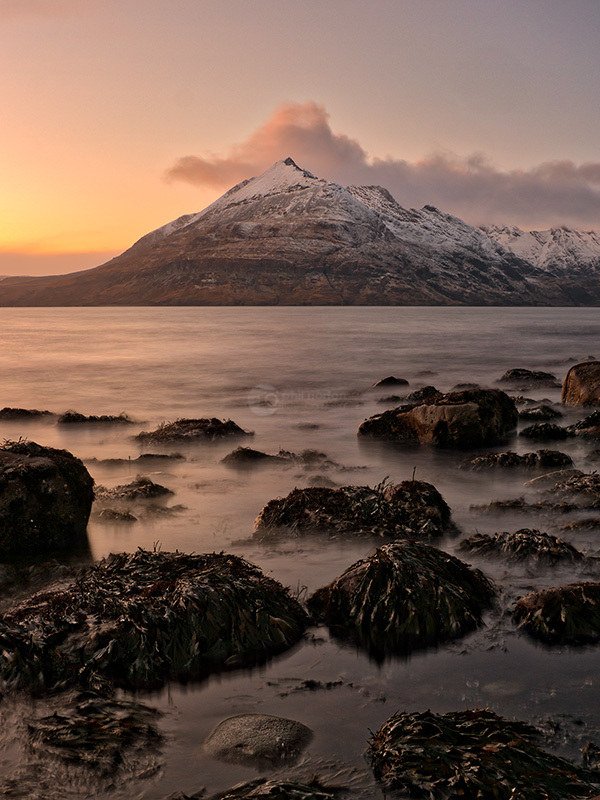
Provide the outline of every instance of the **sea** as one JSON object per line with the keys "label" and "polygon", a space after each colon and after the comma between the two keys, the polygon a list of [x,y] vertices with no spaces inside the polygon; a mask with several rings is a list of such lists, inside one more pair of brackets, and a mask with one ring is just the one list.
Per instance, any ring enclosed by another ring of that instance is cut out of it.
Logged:
{"label": "sea", "polygon": [[[527,494],[526,480],[538,474],[501,470],[473,473],[459,468],[465,453],[363,440],[356,435],[362,420],[398,403],[384,399],[399,389],[372,386],[389,375],[407,379],[411,391],[430,384],[445,392],[464,382],[499,388],[504,371],[517,367],[550,372],[561,382],[571,364],[600,355],[600,308],[566,308],[122,307],[0,309],[0,405],[93,415],[126,413],[135,425],[56,425],[56,418],[0,422],[0,439],[26,438],[48,446],[65,448],[83,460],[98,485],[111,487],[133,481],[138,471],[128,460],[150,450],[184,455],[144,474],[175,492],[166,504],[177,507],[172,514],[147,515],[130,524],[90,518],[87,546],[64,558],[86,564],[116,552],[146,548],[199,553],[224,551],[243,556],[302,598],[331,581],[357,560],[371,555],[381,540],[297,536],[263,543],[252,537],[254,520],[268,500],[315,483],[375,485],[384,480],[397,482],[414,477],[434,484],[450,506],[460,533],[435,544],[456,555],[459,541],[468,535],[531,527],[558,534],[592,555],[600,550],[599,530],[563,533],[569,519],[483,512],[475,506]],[[204,788],[208,796],[260,775],[305,778],[316,774],[326,781],[348,786],[357,798],[382,798],[365,755],[370,736],[396,711],[448,711],[480,707],[539,726],[549,750],[577,759],[589,739],[600,743],[600,681],[598,647],[550,647],[536,643],[514,627],[509,613],[515,599],[533,589],[582,578],[572,569],[462,556],[499,585],[499,601],[477,632],[445,645],[378,663],[354,645],[332,637],[326,627],[315,627],[292,649],[253,669],[231,669],[198,682],[178,683],[135,698],[161,712],[159,726],[163,739],[157,756],[144,764],[131,758],[107,776],[82,763],[67,765],[29,743],[26,720],[44,715],[46,699],[5,698],[0,704],[0,786],[21,787],[26,797],[164,798],[179,791],[190,795]],[[311,727],[314,736],[298,762],[263,774],[251,767],[221,763],[205,754],[202,743],[221,720],[240,713],[261,713],[295,719]],[[247,440],[155,448],[135,442],[134,434],[182,417],[228,417],[255,435]],[[316,450],[326,454],[328,463],[311,469],[295,462],[239,470],[221,462],[240,443],[265,452]],[[593,444],[573,438],[555,445],[586,472],[600,466]],[[541,446],[514,435],[495,449],[525,452]],[[560,388],[518,392],[536,400],[560,401]],[[561,425],[582,418],[582,409],[566,409]]]}

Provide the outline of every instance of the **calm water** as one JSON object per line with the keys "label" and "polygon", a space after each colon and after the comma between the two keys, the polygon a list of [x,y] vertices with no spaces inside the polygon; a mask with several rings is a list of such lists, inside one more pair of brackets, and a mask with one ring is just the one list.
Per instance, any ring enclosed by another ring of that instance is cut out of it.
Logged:
{"label": "calm water", "polygon": [[[472,511],[470,505],[523,494],[524,475],[474,475],[458,470],[459,454],[360,442],[355,433],[363,418],[386,408],[377,400],[392,391],[369,389],[375,381],[391,374],[408,379],[412,389],[431,383],[444,392],[465,381],[492,386],[508,367],[548,370],[562,380],[571,362],[600,354],[600,309],[242,308],[87,309],[0,309],[0,405],[97,414],[128,413],[137,423],[130,428],[59,428],[53,421],[0,424],[0,438],[25,436],[43,444],[66,448],[84,460],[97,483],[112,486],[132,480],[136,470],[98,464],[94,459],[135,456],[141,452],[131,435],[177,417],[227,416],[256,433],[250,445],[264,451],[318,449],[347,469],[328,469],[326,477],[338,483],[377,483],[387,476],[395,482],[415,476],[433,483],[443,493],[463,534],[537,526],[556,534],[565,519],[495,518]],[[176,791],[219,791],[256,774],[252,769],[220,764],[203,756],[202,741],[221,719],[246,710],[291,717],[307,723],[316,734],[301,762],[285,773],[331,777],[354,786],[357,796],[379,797],[363,755],[369,735],[397,710],[452,710],[477,705],[539,724],[551,717],[563,725],[553,746],[571,755],[600,728],[600,685],[597,649],[543,648],[516,634],[500,609],[489,616],[485,629],[449,646],[377,666],[359,651],[330,640],[325,630],[260,669],[227,673],[195,686],[173,686],[144,700],[166,712],[160,726],[166,736],[159,773],[111,788],[80,771],[62,775],[60,795],[159,798]],[[172,518],[146,519],[129,526],[102,524],[92,519],[88,528],[90,551],[95,560],[112,551],[154,546],[198,552],[224,550],[241,554],[293,589],[317,589],[374,549],[374,542],[289,541],[268,546],[249,541],[255,516],[269,499],[310,483],[315,474],[293,466],[238,472],[219,463],[237,442],[195,446],[163,471],[144,473],[175,491],[173,502],[186,508]],[[53,764],[33,760],[21,741],[23,708],[5,703],[1,770],[26,782],[36,775],[38,797],[52,796]],[[504,609],[525,590],[573,578],[566,570],[506,566],[491,561],[471,560],[500,584]],[[589,446],[570,440],[558,446],[589,472]],[[338,688],[314,693],[298,691],[299,682],[308,679],[343,682]],[[589,533],[568,536],[575,545],[593,552],[598,546]],[[502,447],[522,451],[537,449],[516,437]],[[559,401],[559,390],[543,390],[528,396]],[[457,541],[447,540],[440,545],[453,552]],[[26,713],[41,713],[35,703]]]}

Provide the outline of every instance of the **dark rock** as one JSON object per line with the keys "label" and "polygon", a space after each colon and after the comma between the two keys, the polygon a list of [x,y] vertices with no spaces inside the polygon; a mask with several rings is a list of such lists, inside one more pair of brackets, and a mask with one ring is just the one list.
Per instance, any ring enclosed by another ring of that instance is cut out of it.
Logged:
{"label": "dark rock", "polygon": [[580,436],[595,439],[600,437],[600,410],[597,410],[580,421],[568,427],[567,429],[571,435]]}
{"label": "dark rock", "polygon": [[572,466],[572,459],[567,455],[559,451],[547,450],[539,450],[534,452],[519,454],[510,451],[498,453],[489,453],[471,458],[460,464],[461,468],[476,471],[493,468],[526,468],[524,469]]}
{"label": "dark rock", "polygon": [[372,388],[376,388],[388,386],[409,386],[409,382],[405,379],[392,376],[389,376],[385,378],[378,381],[374,384]]}
{"label": "dark rock", "polygon": [[47,416],[53,416],[50,411],[33,409],[25,409],[19,408],[5,407],[0,410],[0,420],[13,420],[17,419],[23,421],[34,419]]}
{"label": "dark rock", "polygon": [[159,484],[154,483],[152,480],[144,476],[138,475],[131,483],[123,485],[119,485],[109,489],[103,486],[97,486],[95,494],[96,500],[102,501],[123,500],[141,500],[166,496],[174,494],[171,490]]}
{"label": "dark rock", "polygon": [[232,763],[258,767],[260,769],[268,768],[295,761],[304,749],[312,737],[312,731],[302,723],[289,719],[261,714],[242,714],[227,719],[218,724],[204,744],[205,751],[214,758]]}
{"label": "dark rock", "polygon": [[145,443],[154,443],[159,444],[173,442],[183,442],[212,441],[227,437],[246,436],[253,436],[252,432],[244,430],[231,420],[222,420],[215,418],[202,418],[198,419],[178,419],[173,422],[165,423],[154,431],[140,433],[134,438]]}
{"label": "dark rock", "polygon": [[542,404],[526,408],[519,412],[519,418],[524,420],[545,421],[561,418],[563,414],[549,405]]}
{"label": "dark rock", "polygon": [[483,555],[505,556],[513,560],[522,560],[529,559],[554,564],[560,562],[579,562],[587,559],[584,553],[580,552],[570,544],[557,537],[543,533],[535,529],[520,529],[513,533],[503,532],[490,535],[478,533],[462,541],[459,546],[460,551]]}
{"label": "dark rock", "polygon": [[434,401],[443,397],[443,393],[438,390],[432,385],[429,385],[414,391],[404,397],[404,402],[408,404],[415,404],[430,401]]}
{"label": "dark rock", "polygon": [[561,530],[568,531],[600,531],[600,517],[575,520],[563,526]]}
{"label": "dark rock", "polygon": [[430,800],[455,800],[459,798],[485,800],[575,800],[597,794],[598,775],[544,750],[537,745],[540,735],[536,729],[522,722],[506,720],[487,709],[465,710],[443,714],[408,712],[397,712],[371,738],[368,752],[375,777],[387,792],[399,793],[403,797],[421,797]]}
{"label": "dark rock", "polygon": [[560,388],[561,384],[553,374],[541,371],[533,371],[521,368],[516,368],[509,370],[502,375],[498,382],[509,384],[514,388],[521,390],[533,388]]}
{"label": "dark rock", "polygon": [[98,519],[104,522],[124,522],[128,523],[137,521],[137,517],[132,514],[131,512],[118,510],[111,508],[104,508],[97,516]]}
{"label": "dark rock", "polygon": [[540,422],[527,427],[520,431],[520,436],[526,438],[538,441],[563,440],[569,437],[569,431],[565,428],[549,422]]}
{"label": "dark rock", "polygon": [[532,592],[517,601],[514,611],[514,617],[519,626],[525,629],[530,635],[547,643],[580,644],[595,642],[600,638],[600,583],[585,582],[553,587]]}
{"label": "dark rock", "polygon": [[600,361],[589,361],[584,363],[577,364],[570,368],[565,378],[562,389],[561,401],[568,405],[600,405]]}
{"label": "dark rock", "polygon": [[600,508],[600,475],[594,472],[575,475],[559,481],[546,490],[546,494],[551,496],[555,499],[574,504],[575,507],[584,508]]}
{"label": "dark rock", "polygon": [[115,423],[120,424],[134,424],[134,421],[124,414],[116,415],[102,415],[98,416],[94,415],[87,416],[74,411],[67,411],[58,417],[57,424],[87,424],[106,423],[111,424]]}
{"label": "dark rock", "polygon": [[377,399],[377,403],[389,405],[392,404],[397,404],[403,400],[402,396],[396,395],[391,395],[383,397]]}
{"label": "dark rock", "polygon": [[455,385],[451,390],[452,392],[456,392],[470,390],[475,390],[481,388],[479,384],[475,383],[470,383],[460,383]]}
{"label": "dark rock", "polygon": [[272,500],[263,508],[255,522],[255,536],[259,538],[270,538],[284,530],[297,534],[316,531],[347,534],[431,537],[436,537],[456,530],[451,520],[450,509],[433,485],[419,481],[406,481],[395,485],[381,484],[373,488],[366,486],[347,486],[336,489],[320,488],[295,489],[285,497]]}
{"label": "dark rock", "polygon": [[516,426],[517,412],[514,404],[506,394],[497,390],[470,390],[462,392],[452,393],[418,404],[401,406],[374,416],[364,421],[359,428],[359,435],[367,435],[410,443],[430,444],[445,447],[475,447],[488,444],[494,444]]}
{"label": "dark rock", "polygon": [[582,471],[575,469],[562,469],[546,473],[530,480],[523,484],[527,487],[531,487],[535,489],[543,489],[552,487],[561,482],[570,478],[580,476],[584,474]]}
{"label": "dark rock", "polygon": [[168,454],[144,453],[135,458],[120,458],[98,459],[95,458],[85,459],[86,463],[94,464],[99,464],[105,467],[121,467],[125,465],[140,466],[153,466],[165,461],[178,461],[185,460],[184,456],[178,453]]}
{"label": "dark rock", "polygon": [[138,550],[133,554],[113,554],[90,568],[83,570],[73,583],[38,593],[0,617],[0,686],[4,689],[46,690],[70,684],[85,686],[98,679],[126,688],[159,688],[168,678],[200,678],[229,664],[250,666],[292,646],[303,633],[308,618],[302,608],[279,583],[264,575],[258,568],[236,556],[220,553],[197,555]]}
{"label": "dark rock", "polygon": [[471,510],[486,514],[495,514],[499,512],[547,513],[548,512],[567,513],[576,510],[577,506],[572,503],[564,502],[555,503],[543,500],[535,502],[528,502],[522,497],[505,500],[499,500],[483,505],[471,505]]}
{"label": "dark rock", "polygon": [[67,451],[45,447],[29,441],[20,441],[6,444],[0,449],[0,557],[12,556],[20,553],[31,555],[83,541],[93,499],[93,480],[81,461]]}
{"label": "dark rock", "polygon": [[480,624],[482,610],[490,606],[495,593],[494,587],[479,570],[472,569],[462,561],[425,543],[410,541],[399,541],[379,548],[371,558],[358,561],[330,584],[314,593],[308,600],[308,608],[337,632],[348,636],[367,648],[374,657],[382,658],[391,653],[405,653],[417,648],[456,638]]}
{"label": "dark rock", "polygon": [[223,458],[221,462],[229,466],[245,467],[268,463],[289,463],[289,459],[283,457],[279,455],[272,455],[247,447],[240,446]]}

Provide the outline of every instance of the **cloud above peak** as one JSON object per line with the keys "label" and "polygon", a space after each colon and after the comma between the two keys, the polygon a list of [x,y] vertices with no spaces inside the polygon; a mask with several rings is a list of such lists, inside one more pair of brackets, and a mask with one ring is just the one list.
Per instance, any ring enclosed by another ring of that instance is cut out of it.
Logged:
{"label": "cloud above peak", "polygon": [[371,158],[357,140],[343,134],[333,132],[326,109],[314,101],[282,105],[255,131],[244,141],[234,146],[225,155],[183,156],[166,173],[167,180],[176,180],[223,191],[243,180],[260,174],[279,159],[291,156],[299,165],[319,176],[343,184],[377,184],[386,187],[402,206],[415,207],[432,204],[473,224],[503,223],[517,225],[523,228],[543,228],[558,225],[600,229],[600,163],[576,164],[570,160],[547,162],[526,170],[499,171],[482,153],[465,158],[449,153],[436,153],[415,162],[392,158]]}

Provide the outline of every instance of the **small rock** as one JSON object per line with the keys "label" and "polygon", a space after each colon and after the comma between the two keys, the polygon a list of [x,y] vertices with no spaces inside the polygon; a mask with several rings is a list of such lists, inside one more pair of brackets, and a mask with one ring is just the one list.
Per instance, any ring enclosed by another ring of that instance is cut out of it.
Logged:
{"label": "small rock", "polygon": [[561,384],[553,374],[541,371],[533,371],[521,368],[507,370],[497,382],[509,384],[514,388],[521,390],[533,388],[561,388]]}
{"label": "small rock", "polygon": [[563,416],[561,412],[558,411],[549,405],[543,404],[526,408],[519,412],[519,418],[524,420],[545,421],[561,418]]}
{"label": "small rock", "polygon": [[385,378],[380,380],[373,384],[372,388],[376,388],[388,386],[409,386],[409,382],[405,379],[392,376],[389,376]]}
{"label": "small rock", "polygon": [[46,416],[53,416],[50,411],[33,409],[25,409],[19,408],[5,407],[0,410],[0,420],[13,420],[17,419],[22,421],[26,421],[31,419],[35,419]]}
{"label": "small rock", "polygon": [[522,468],[529,469],[568,466],[573,464],[572,459],[567,455],[559,451],[549,450],[540,450],[533,452],[518,454],[511,451],[497,453],[489,453],[471,458],[463,462],[459,467],[473,471],[494,468]]}
{"label": "small rock", "polygon": [[552,423],[542,422],[527,427],[520,431],[520,436],[522,437],[540,441],[561,440],[568,438],[569,434],[567,429]]}
{"label": "small rock", "polygon": [[57,423],[60,425],[71,424],[95,424],[99,423],[106,424],[134,424],[134,421],[125,414],[116,415],[102,415],[98,416],[94,415],[87,416],[83,414],[73,411],[67,411],[58,417]]}
{"label": "small rock", "polygon": [[517,601],[514,611],[514,617],[519,626],[524,628],[530,635],[547,643],[580,644],[595,642],[600,639],[600,583],[585,582],[552,587],[532,592]]}
{"label": "small rock", "polygon": [[221,722],[210,735],[204,745],[205,751],[214,758],[228,762],[263,768],[276,766],[284,762],[290,763],[297,759],[312,737],[312,731],[302,723],[290,719],[260,714],[242,714],[227,719]]}
{"label": "small rock", "polygon": [[135,437],[139,442],[159,444],[173,442],[191,443],[201,441],[209,442],[228,437],[247,436],[252,436],[253,432],[245,431],[232,420],[222,420],[215,418],[182,419],[171,422],[165,423],[153,431],[140,433]]}

